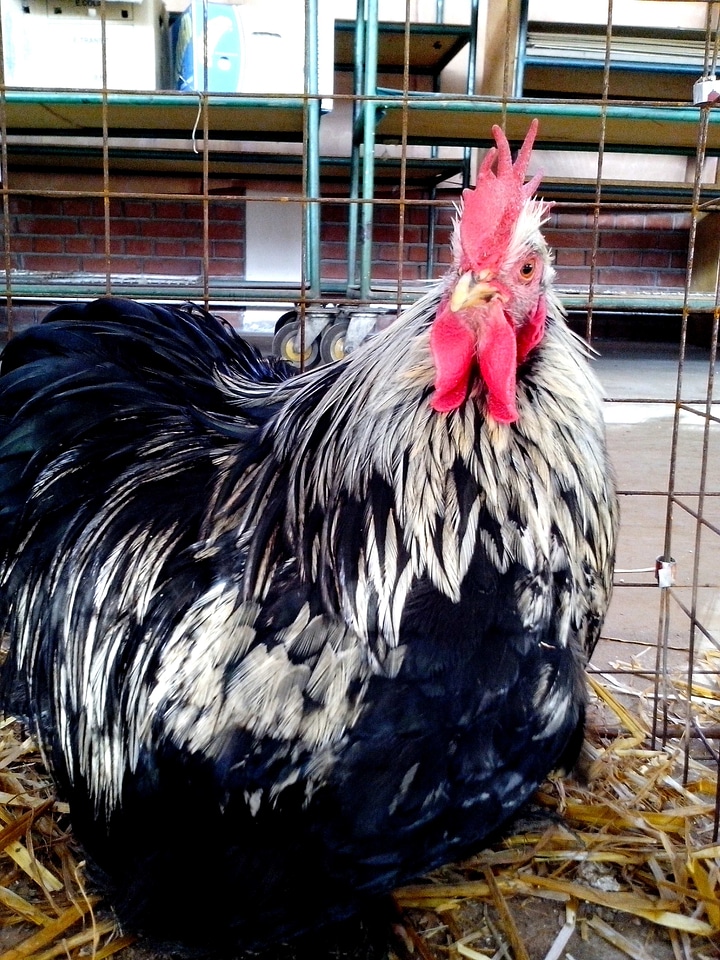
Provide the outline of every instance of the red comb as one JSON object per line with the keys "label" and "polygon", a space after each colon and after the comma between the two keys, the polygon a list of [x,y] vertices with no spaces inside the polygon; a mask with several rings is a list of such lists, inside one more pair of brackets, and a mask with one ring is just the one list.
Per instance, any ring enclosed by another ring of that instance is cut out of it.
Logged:
{"label": "red comb", "polygon": [[479,168],[476,186],[463,192],[463,207],[459,222],[462,270],[496,267],[503,257],[522,206],[534,193],[541,180],[541,175],[536,176],[525,184],[524,180],[539,122],[533,120],[514,164],[512,160],[509,143],[502,130],[496,125],[491,129],[497,146],[489,150]]}

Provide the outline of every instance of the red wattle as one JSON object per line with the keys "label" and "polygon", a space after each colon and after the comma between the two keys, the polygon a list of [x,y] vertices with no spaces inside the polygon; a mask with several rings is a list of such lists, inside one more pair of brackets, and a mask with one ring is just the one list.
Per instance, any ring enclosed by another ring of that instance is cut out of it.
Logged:
{"label": "red wattle", "polygon": [[488,411],[495,420],[502,423],[511,423],[518,419],[516,404],[517,339],[513,325],[505,316],[499,301],[493,301],[489,306],[483,322],[483,335],[478,357],[481,376],[487,388],[487,403]]}
{"label": "red wattle", "polygon": [[436,371],[435,382],[435,391],[430,400],[431,407],[438,412],[448,412],[460,406],[467,396],[475,351],[475,342],[471,331],[462,324],[446,303],[439,309],[430,331],[430,346]]}
{"label": "red wattle", "polygon": [[529,353],[541,340],[544,334],[547,312],[545,300],[541,298],[538,303],[535,313],[531,320],[524,324],[517,336],[517,355],[518,363],[524,361]]}

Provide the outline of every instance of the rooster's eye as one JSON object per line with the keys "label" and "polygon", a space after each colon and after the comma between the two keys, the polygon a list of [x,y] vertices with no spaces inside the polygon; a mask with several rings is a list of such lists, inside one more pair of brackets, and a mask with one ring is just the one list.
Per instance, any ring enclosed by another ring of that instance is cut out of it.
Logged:
{"label": "rooster's eye", "polygon": [[523,264],[520,270],[520,279],[526,282],[531,280],[535,272],[536,266],[536,262],[533,260],[529,260]]}

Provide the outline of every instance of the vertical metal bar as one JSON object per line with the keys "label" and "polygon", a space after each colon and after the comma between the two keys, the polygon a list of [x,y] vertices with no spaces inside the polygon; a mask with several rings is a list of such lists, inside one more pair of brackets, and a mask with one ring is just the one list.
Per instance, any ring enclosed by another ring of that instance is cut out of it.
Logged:
{"label": "vertical metal bar", "polygon": [[592,327],[597,268],[597,261],[599,246],[599,220],[601,205],[602,180],[605,144],[605,137],[609,91],[610,69],[613,22],[613,0],[608,0],[607,24],[602,87],[600,141],[598,145],[598,154],[593,215],[592,242],[589,283],[588,306],[585,335],[588,343],[592,343]]}
{"label": "vertical metal bar", "polygon": [[[689,296],[694,260],[699,210],[700,193],[709,115],[709,106],[701,107],[691,209],[691,215],[679,351],[674,414],[671,439],[663,559],[669,561],[672,555],[672,542],[679,440],[679,431],[689,313]],[[659,738],[664,742],[667,738],[668,710],[668,656],[670,609],[670,588],[665,588],[663,593],[659,615],[654,690],[652,744]]]}
{"label": "vertical metal bar", "polygon": [[686,734],[683,776],[687,782],[689,770],[689,741],[693,723],[692,695],[698,619],[698,595],[703,526],[708,475],[710,430],[713,400],[715,362],[717,358],[718,324],[720,313],[720,262],[716,267],[715,290],[715,305],[709,361],[702,449],[695,533],[690,608],[690,628],[688,652]]}
{"label": "vertical metal bar", "polygon": [[[468,96],[474,96],[475,92],[477,63],[478,31],[478,0],[471,0],[470,21],[470,30],[468,56],[468,66],[466,82],[466,92]],[[466,188],[470,185],[472,152],[471,148],[465,146],[463,156],[463,187]]]}
{"label": "vertical metal bar", "polygon": [[209,96],[208,92],[202,92],[203,131],[202,178],[203,239],[203,257],[202,268],[203,300],[205,309],[210,310],[210,294],[209,283],[210,261],[210,234],[209,221],[210,217],[209,166]]}
{"label": "vertical metal bar", "polygon": [[[427,219],[426,262],[425,278],[430,279],[433,275],[435,267],[434,249],[437,220],[437,211],[434,204],[437,194],[436,184],[429,189],[429,205]],[[439,24],[444,22],[444,5],[443,0],[436,0],[435,22]],[[433,79],[433,92],[441,92],[440,74],[434,74]],[[440,155],[437,145],[432,144],[430,154],[432,158],[436,158]],[[467,148],[463,148],[463,157],[468,153]]]}
{"label": "vertical metal bar", "polygon": [[515,74],[513,92],[514,98],[522,98],[524,85],[524,76],[528,31],[529,5],[529,0],[521,0],[519,16],[519,24],[515,65]]}
{"label": "vertical metal bar", "polygon": [[437,216],[437,208],[435,204],[437,197],[437,189],[434,184],[429,191],[430,206],[428,213],[428,228],[426,248],[426,279],[432,279],[435,271],[435,251]]}
{"label": "vertical metal bar", "polygon": [[318,0],[306,0],[305,9],[305,112],[304,116],[306,152],[306,163],[304,172],[305,240],[304,246],[307,295],[316,301],[320,295],[320,187],[319,134],[321,106],[319,96],[319,75]]}
{"label": "vertical metal bar", "polygon": [[377,92],[378,20],[378,0],[365,0],[366,17],[364,69],[363,135],[361,224],[360,295],[363,300],[370,300],[372,262],[374,171],[376,108],[374,98]]}
{"label": "vertical metal bar", "polygon": [[13,289],[11,239],[10,190],[8,164],[7,135],[7,111],[5,65],[4,54],[4,39],[2,25],[2,20],[0,16],[0,174],[2,191],[4,243],[5,298],[6,312],[6,335],[8,340],[12,338],[14,330],[13,305]]}
{"label": "vertical metal bar", "polygon": [[[202,270],[203,300],[205,309],[209,310],[210,303],[209,284],[209,146],[209,45],[208,40],[209,6],[208,0],[203,0],[202,7],[202,89],[199,93],[199,101],[202,118],[203,141],[202,160],[202,201],[203,255]],[[193,73],[196,78],[198,73],[194,67]]]}
{"label": "vertical metal bar", "polygon": [[107,71],[107,26],[106,22],[107,8],[107,0],[101,0],[101,53],[102,75],[102,151],[103,185],[104,235],[105,279],[105,286],[106,294],[110,295],[112,291],[111,220],[110,207],[109,152],[108,84]]}
{"label": "vertical metal bar", "polygon": [[402,308],[402,297],[404,273],[405,255],[406,178],[407,168],[407,139],[409,82],[410,68],[409,56],[410,46],[410,8],[411,0],[406,0],[403,46],[402,118],[400,173],[398,216],[398,262],[396,308],[399,316]]}
{"label": "vertical metal bar", "polygon": [[360,146],[357,133],[361,111],[360,101],[364,88],[365,52],[365,34],[366,26],[364,0],[357,0],[354,45],[352,128],[350,181],[350,201],[348,213],[347,293],[350,294],[357,284],[357,259],[359,216],[360,171]]}

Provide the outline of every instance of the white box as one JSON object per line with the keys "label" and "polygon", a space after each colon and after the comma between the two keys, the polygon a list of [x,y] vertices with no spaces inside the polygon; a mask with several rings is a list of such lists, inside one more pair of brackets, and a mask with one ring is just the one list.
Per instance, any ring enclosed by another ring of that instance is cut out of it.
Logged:
{"label": "white box", "polygon": [[[304,4],[299,0],[264,0],[259,4],[210,1],[207,6],[207,91],[253,94],[303,94],[305,87],[305,42]],[[174,86],[182,90],[203,90],[205,85],[202,0],[194,0],[173,25],[171,42],[173,57]],[[334,18],[331,0],[320,0],[318,21],[318,93],[326,98],[332,95],[334,78]],[[331,109],[331,102],[324,102],[323,109]]]}
{"label": "white box", "polygon": [[[102,87],[102,32],[100,0],[1,0],[5,81],[10,86],[94,89]],[[168,55],[168,23],[163,0],[107,0],[105,7],[107,88],[126,90],[154,90],[165,86]]]}

